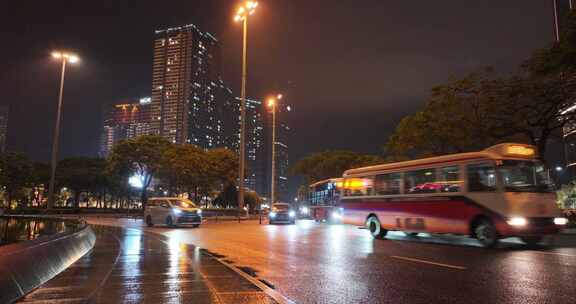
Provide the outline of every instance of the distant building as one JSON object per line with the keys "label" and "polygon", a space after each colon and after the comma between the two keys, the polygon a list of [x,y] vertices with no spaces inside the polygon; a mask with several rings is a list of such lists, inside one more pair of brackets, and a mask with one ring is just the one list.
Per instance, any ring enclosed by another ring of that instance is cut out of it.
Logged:
{"label": "distant building", "polygon": [[152,85],[152,133],[166,138],[174,143],[190,143],[206,149],[222,146],[223,140],[221,136],[222,122],[218,114],[220,105],[217,101],[217,95],[222,94],[223,86],[220,75],[220,52],[217,39],[209,33],[200,30],[194,25],[190,24],[182,26],[155,31]]}
{"label": "distant building", "polygon": [[0,105],[0,152],[5,152],[6,150],[6,145],[8,128],[9,106],[7,105]]}
{"label": "distant building", "polygon": [[136,101],[130,101],[112,105],[105,109],[103,127],[100,144],[99,157],[106,157],[110,152],[114,144],[121,140],[150,134],[151,111],[151,97],[146,97]]}

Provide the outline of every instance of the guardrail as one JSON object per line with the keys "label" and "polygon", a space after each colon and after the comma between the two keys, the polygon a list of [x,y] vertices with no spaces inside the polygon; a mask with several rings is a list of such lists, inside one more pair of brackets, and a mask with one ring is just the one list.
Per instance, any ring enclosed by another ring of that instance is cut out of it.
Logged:
{"label": "guardrail", "polygon": [[11,219],[57,221],[79,224],[76,231],[68,231],[51,235],[41,236],[33,240],[14,243],[6,245],[0,247],[0,303],[13,303],[37,287],[51,279],[68,267],[93,248],[97,237],[89,226],[83,221],[61,218],[34,216],[0,216],[0,219]]}

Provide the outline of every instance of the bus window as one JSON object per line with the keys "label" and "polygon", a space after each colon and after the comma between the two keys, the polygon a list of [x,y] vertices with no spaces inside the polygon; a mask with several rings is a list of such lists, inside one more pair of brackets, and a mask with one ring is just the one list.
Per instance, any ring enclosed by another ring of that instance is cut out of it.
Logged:
{"label": "bus window", "polygon": [[375,176],[374,185],[374,191],[376,195],[389,195],[400,194],[401,177],[401,173],[391,173],[387,174],[383,174]]}
{"label": "bus window", "polygon": [[504,160],[498,168],[498,170],[502,178],[505,190],[511,192],[548,192],[552,190],[551,184],[548,178],[547,173],[544,167],[540,162],[515,160]]}
{"label": "bus window", "polygon": [[434,169],[422,169],[424,170],[410,171],[405,173],[405,188],[407,193],[432,193],[437,192],[441,185],[436,182],[435,171]]}
{"label": "bus window", "polygon": [[439,182],[441,185],[440,192],[460,192],[461,190],[462,182],[459,176],[459,166],[449,166],[447,167],[443,167],[439,169]]}
{"label": "bus window", "polygon": [[473,192],[488,192],[496,190],[496,179],[495,170],[493,165],[489,163],[485,163],[481,164],[475,164],[467,166],[468,187],[468,191]]}
{"label": "bus window", "polygon": [[373,181],[372,177],[366,177],[362,178],[354,178],[348,179],[344,181],[344,196],[367,196],[372,195]]}

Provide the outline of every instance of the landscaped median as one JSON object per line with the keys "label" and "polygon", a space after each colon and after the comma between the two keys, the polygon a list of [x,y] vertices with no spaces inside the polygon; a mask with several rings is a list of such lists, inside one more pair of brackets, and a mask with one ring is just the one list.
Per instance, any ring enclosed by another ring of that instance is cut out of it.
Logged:
{"label": "landscaped median", "polygon": [[[94,232],[84,221],[51,217],[33,216],[0,216],[0,231],[3,235],[5,245],[0,246],[0,303],[10,303],[14,302],[42,284],[56,276],[92,249],[96,239]],[[8,237],[20,233],[31,240],[24,240],[20,237]]]}

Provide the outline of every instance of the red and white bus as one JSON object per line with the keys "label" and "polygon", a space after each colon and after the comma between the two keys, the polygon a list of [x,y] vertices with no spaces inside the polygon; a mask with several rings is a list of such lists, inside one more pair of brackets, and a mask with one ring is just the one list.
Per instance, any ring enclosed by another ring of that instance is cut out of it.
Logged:
{"label": "red and white bus", "polygon": [[340,221],[341,214],[337,206],[339,205],[340,191],[342,184],[342,178],[332,178],[313,183],[309,186],[308,197],[308,211],[310,216],[315,220],[320,222],[323,221],[335,222]]}
{"label": "red and white bus", "polygon": [[518,237],[528,244],[538,243],[544,235],[557,233],[568,221],[561,216],[545,167],[536,158],[536,151],[533,146],[507,143],[497,145],[478,152],[464,153],[358,168],[345,171],[340,201],[344,223],[366,226],[374,238],[383,238],[388,231],[403,231],[408,234],[427,233],[444,233],[470,235],[487,247],[495,246],[500,238]]}

